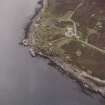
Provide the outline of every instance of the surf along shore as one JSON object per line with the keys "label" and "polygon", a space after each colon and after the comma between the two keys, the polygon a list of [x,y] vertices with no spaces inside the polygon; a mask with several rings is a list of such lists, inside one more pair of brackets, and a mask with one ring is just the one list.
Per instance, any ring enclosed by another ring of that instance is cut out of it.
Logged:
{"label": "surf along shore", "polygon": [[[83,69],[76,61],[76,58],[82,58],[83,51],[81,50],[89,50],[89,52],[97,53],[100,54],[100,53],[104,54],[103,50],[97,49],[98,48],[94,46],[81,39],[81,38],[78,34],[77,24],[72,18],[75,13],[76,10],[80,8],[83,4],[84,3],[80,0],[77,2],[74,0],[75,2],[70,9],[69,6],[70,5],[66,5],[70,2],[70,0],[66,0],[69,1],[65,4],[65,10],[64,10],[58,6],[62,4],[56,1],[61,1],[59,0],[52,0],[54,1],[48,0],[42,0],[37,3],[40,5],[39,8],[36,9],[35,13],[28,24],[27,25],[25,29],[25,36],[23,41],[22,42],[23,45],[27,47],[29,47],[29,51],[32,57],[40,56],[50,60],[52,62],[49,64],[53,65],[52,64],[59,67],[59,71],[65,74],[70,77],[72,77],[80,83],[84,88],[96,93],[98,93],[105,97],[105,80],[99,76],[95,75],[93,71],[90,69],[84,66],[83,65]],[[63,2],[65,0],[61,0]],[[67,12],[65,11],[70,10]],[[59,12],[60,10],[61,12],[61,13]]]}

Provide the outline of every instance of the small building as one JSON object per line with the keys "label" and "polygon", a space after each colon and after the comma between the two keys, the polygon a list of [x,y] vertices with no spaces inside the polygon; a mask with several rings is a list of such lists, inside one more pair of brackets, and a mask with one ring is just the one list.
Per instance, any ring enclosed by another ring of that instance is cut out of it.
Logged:
{"label": "small building", "polygon": [[66,30],[65,35],[66,37],[70,37],[74,36],[74,31],[73,27],[68,27],[66,28],[67,32]]}
{"label": "small building", "polygon": [[74,37],[72,36],[77,37],[78,37],[73,27],[67,27],[65,32],[65,36],[68,37]]}

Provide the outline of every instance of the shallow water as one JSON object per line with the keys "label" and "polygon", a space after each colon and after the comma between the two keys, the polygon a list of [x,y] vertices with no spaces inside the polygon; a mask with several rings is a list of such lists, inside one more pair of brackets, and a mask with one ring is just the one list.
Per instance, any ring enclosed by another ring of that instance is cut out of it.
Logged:
{"label": "shallow water", "polygon": [[23,37],[24,32],[24,28],[34,12],[35,6],[36,8],[36,2],[39,0],[0,0],[0,36],[1,34],[0,43],[0,105],[105,105],[105,100],[100,96],[94,95],[94,93],[91,97],[85,94],[81,91],[81,89],[78,84],[74,81],[63,76],[47,64],[49,62],[48,61],[38,57],[36,58],[31,58],[31,57],[28,52],[27,48],[22,48],[22,47],[18,45],[18,43]]}

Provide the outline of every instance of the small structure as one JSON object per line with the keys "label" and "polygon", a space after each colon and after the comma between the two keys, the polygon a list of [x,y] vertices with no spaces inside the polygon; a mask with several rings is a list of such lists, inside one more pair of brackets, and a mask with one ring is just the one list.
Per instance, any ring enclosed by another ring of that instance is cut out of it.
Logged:
{"label": "small structure", "polygon": [[68,27],[66,28],[67,32],[66,30],[65,35],[67,37],[73,37],[73,36],[77,37],[77,36],[76,32],[75,32],[73,27]]}
{"label": "small structure", "polygon": [[67,30],[65,33],[66,38],[67,37],[71,37],[74,36],[74,32],[72,27],[67,27],[66,31]]}
{"label": "small structure", "polygon": [[102,22],[98,21],[96,25],[98,28],[103,28]]}
{"label": "small structure", "polygon": [[65,34],[66,37],[74,37],[79,38],[79,36],[77,34],[77,28],[76,23],[72,20],[70,19],[69,21],[73,24],[69,26],[67,26]]}

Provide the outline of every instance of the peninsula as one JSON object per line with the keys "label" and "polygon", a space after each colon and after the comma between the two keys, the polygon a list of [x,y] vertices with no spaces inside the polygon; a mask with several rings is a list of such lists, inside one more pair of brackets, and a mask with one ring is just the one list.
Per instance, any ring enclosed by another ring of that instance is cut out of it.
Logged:
{"label": "peninsula", "polygon": [[77,80],[86,88],[102,95],[103,96],[105,96],[105,4],[104,0],[51,0],[41,0],[40,4],[42,4],[41,8],[38,11],[36,16],[35,16],[31,19],[31,23],[28,28],[27,36],[23,41],[24,45],[29,47],[29,50],[32,56],[40,55],[41,56],[45,57],[58,66],[62,68],[62,70],[67,74],[65,75],[71,76],[71,75]]}

